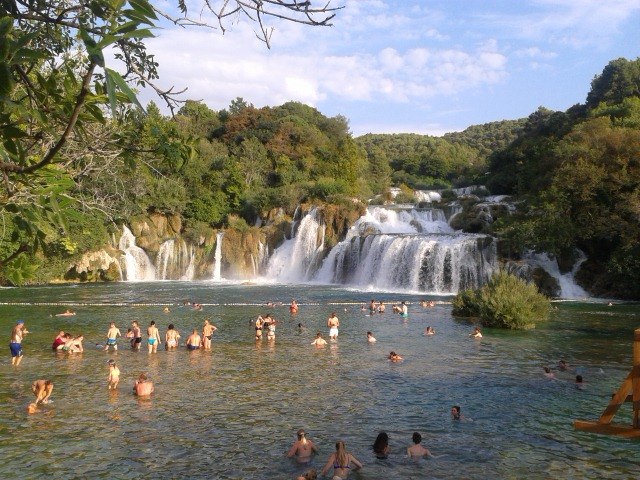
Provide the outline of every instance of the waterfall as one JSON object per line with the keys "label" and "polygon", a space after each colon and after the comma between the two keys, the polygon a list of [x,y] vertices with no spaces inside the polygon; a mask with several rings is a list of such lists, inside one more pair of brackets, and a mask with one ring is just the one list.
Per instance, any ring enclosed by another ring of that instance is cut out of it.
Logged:
{"label": "waterfall", "polygon": [[216,236],[216,246],[214,256],[213,275],[212,279],[218,281],[222,279],[221,274],[222,252],[221,248],[223,236],[224,236],[224,232],[218,232]]}
{"label": "waterfall", "polygon": [[195,252],[192,246],[187,246],[185,241],[181,239],[169,239],[162,243],[158,251],[157,264],[157,279],[162,280],[172,279],[191,280],[193,279],[195,268]]}
{"label": "waterfall", "polygon": [[123,232],[118,244],[118,248],[123,252],[121,259],[121,266],[124,266],[124,273],[123,278],[127,281],[147,281],[155,279],[155,269],[152,262],[143,249],[137,246],[135,237],[126,224],[123,228]]}
{"label": "waterfall", "polygon": [[300,222],[294,237],[285,241],[273,254],[269,261],[266,274],[268,278],[284,282],[292,282],[310,280],[323,255],[324,247],[325,226],[317,217],[317,210],[314,206]]}
{"label": "waterfall", "polygon": [[581,287],[575,283],[574,275],[579,269],[581,265],[587,258],[585,253],[577,249],[578,258],[574,264],[572,269],[569,273],[562,274],[555,258],[546,253],[529,253],[525,258],[529,264],[541,267],[550,275],[556,279],[561,290],[560,294],[561,298],[570,299],[581,299],[588,298],[589,294]]}
{"label": "waterfall", "polygon": [[441,294],[454,294],[463,289],[478,287],[486,282],[497,267],[497,253],[495,241],[489,236],[457,233],[448,225],[444,211],[437,209],[407,209],[372,207],[350,228],[345,239],[334,247],[321,264],[324,251],[324,226],[319,222],[316,209],[312,209],[301,221],[295,237],[284,242],[274,253],[269,261],[267,274],[270,278],[285,282],[307,281],[351,285],[366,288],[419,291]]}

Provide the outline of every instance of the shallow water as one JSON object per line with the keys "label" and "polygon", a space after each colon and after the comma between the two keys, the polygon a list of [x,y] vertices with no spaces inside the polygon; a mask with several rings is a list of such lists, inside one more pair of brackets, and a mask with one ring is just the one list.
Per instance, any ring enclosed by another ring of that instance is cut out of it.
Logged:
{"label": "shallow water", "polygon": [[[21,478],[151,478],[290,479],[305,469],[284,456],[302,426],[321,451],[312,464],[320,470],[339,437],[366,467],[349,478],[358,479],[464,478],[632,478],[640,473],[637,442],[573,431],[573,419],[596,419],[631,368],[633,330],[640,325],[640,305],[558,303],[550,321],[531,332],[513,332],[485,329],[483,340],[469,339],[470,324],[451,318],[451,305],[439,303],[433,308],[420,308],[415,296],[352,291],[330,287],[237,285],[176,282],[44,287],[0,290],[0,325],[7,339],[15,320],[24,319],[31,333],[24,342],[25,357],[18,368],[11,367],[8,347],[0,364],[0,451],[3,455],[0,478],[12,478],[19,471]],[[189,330],[200,327],[207,316],[218,327],[211,351],[131,352],[122,340],[117,354],[104,352],[93,345],[104,342],[109,322],[114,320],[123,333],[134,318],[144,327],[154,319],[163,331],[173,322],[185,338]],[[86,335],[85,354],[66,357],[53,354],[49,347],[58,329]],[[31,381],[50,377],[55,383],[52,403],[28,417],[24,409],[31,400]],[[388,312],[370,317],[359,308],[373,297],[386,301],[413,301],[407,321]],[[269,311],[279,320],[276,341],[255,343],[249,320]],[[310,346],[317,329],[327,336],[326,318],[335,310],[341,321],[339,340],[321,351]],[[586,379],[587,389],[578,392],[572,383],[576,372],[556,372],[557,381],[542,376],[542,365],[554,365],[563,357]],[[139,401],[130,392],[134,380],[141,371],[148,372],[157,389],[151,400]],[[415,430],[436,457],[415,463],[404,456]],[[381,429],[390,433],[391,454],[388,460],[376,460],[369,447]],[[116,358],[122,373],[118,393],[107,391],[108,358]],[[452,422],[448,411],[457,403],[470,421]],[[206,305],[201,313],[179,306],[186,297]],[[299,315],[291,316],[286,306],[294,297],[301,306]],[[630,406],[625,404],[615,421],[630,422]],[[394,365],[385,358],[393,349],[406,359]],[[51,316],[68,308],[78,311],[75,317]],[[364,339],[370,329],[379,341],[371,346]],[[435,337],[421,336],[428,324],[436,328]],[[162,305],[171,305],[171,314],[162,313]],[[269,301],[284,303],[273,307],[263,306]]]}

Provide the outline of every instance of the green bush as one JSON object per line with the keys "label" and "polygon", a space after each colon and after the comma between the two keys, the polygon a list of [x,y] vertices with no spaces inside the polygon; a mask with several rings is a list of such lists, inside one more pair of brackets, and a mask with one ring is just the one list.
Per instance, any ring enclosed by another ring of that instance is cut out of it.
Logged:
{"label": "green bush", "polygon": [[526,329],[535,327],[535,322],[547,320],[549,312],[549,301],[546,297],[539,293],[536,286],[528,283],[518,277],[502,271],[494,275],[490,281],[480,289],[473,291],[468,290],[458,294],[453,301],[453,314],[459,316],[478,317],[483,326],[513,329]]}

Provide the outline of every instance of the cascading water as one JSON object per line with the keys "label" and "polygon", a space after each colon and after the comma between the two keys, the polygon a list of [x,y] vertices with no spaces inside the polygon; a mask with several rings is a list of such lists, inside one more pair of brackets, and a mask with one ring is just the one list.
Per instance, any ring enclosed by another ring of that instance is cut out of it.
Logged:
{"label": "cascading water", "polygon": [[216,281],[220,281],[222,279],[221,275],[222,253],[222,240],[225,232],[218,232],[216,236],[216,246],[214,254],[214,258],[213,273],[212,279]]}
{"label": "cascading water", "polygon": [[324,251],[324,228],[317,219],[317,212],[314,208],[302,220],[295,237],[287,241],[275,251],[269,263],[268,277],[287,282],[312,280],[324,283],[333,283],[392,290],[397,289],[444,294],[454,294],[463,289],[478,287],[486,282],[497,267],[497,255],[495,242],[491,236],[455,233],[448,224],[444,211],[437,209],[392,209],[372,206],[350,229],[345,239],[333,248],[319,268],[318,258]]}
{"label": "cascading water", "polygon": [[184,240],[180,239],[169,239],[162,243],[158,252],[157,265],[157,279],[162,280],[172,279],[189,280],[193,279],[195,268],[195,252],[193,247],[188,246]]}
{"label": "cascading water", "polygon": [[295,237],[284,242],[273,254],[269,261],[266,274],[267,278],[274,279],[284,283],[311,280],[312,275],[318,267],[323,255],[325,227],[317,217],[317,209],[313,208],[300,222]]}
{"label": "cascading water", "polygon": [[580,299],[589,298],[589,294],[581,287],[575,283],[574,275],[579,269],[581,265],[587,258],[583,251],[577,250],[578,259],[574,264],[571,271],[563,274],[560,271],[557,260],[552,256],[546,253],[529,253],[525,258],[528,263],[542,268],[557,281],[560,288],[560,297],[567,299]]}
{"label": "cascading water", "polygon": [[123,228],[123,233],[118,243],[118,247],[123,253],[120,261],[123,272],[123,279],[127,281],[146,281],[155,280],[156,276],[153,264],[143,249],[137,246],[135,237],[126,224]]}

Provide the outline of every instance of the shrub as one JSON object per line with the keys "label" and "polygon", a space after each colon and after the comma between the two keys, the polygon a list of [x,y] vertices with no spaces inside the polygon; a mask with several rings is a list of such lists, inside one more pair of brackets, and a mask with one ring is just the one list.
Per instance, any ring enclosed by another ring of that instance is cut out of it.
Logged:
{"label": "shrub", "polygon": [[535,327],[536,321],[543,321],[548,318],[549,310],[549,300],[537,291],[537,287],[511,274],[501,271],[494,275],[486,285],[475,291],[464,291],[457,295],[453,302],[453,315],[478,317],[483,326],[513,329],[526,329]]}

